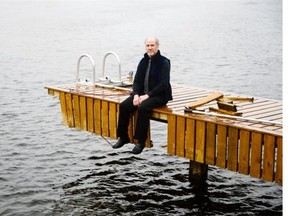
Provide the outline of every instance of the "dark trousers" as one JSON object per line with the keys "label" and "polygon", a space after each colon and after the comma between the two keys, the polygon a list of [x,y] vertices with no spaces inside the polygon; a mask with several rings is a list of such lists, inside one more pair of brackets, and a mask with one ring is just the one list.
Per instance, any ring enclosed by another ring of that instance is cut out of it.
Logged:
{"label": "dark trousers", "polygon": [[128,131],[129,121],[131,114],[132,113],[136,111],[138,108],[138,114],[135,131],[135,136],[133,138],[138,139],[139,143],[145,143],[146,139],[147,139],[147,135],[149,124],[151,111],[155,108],[163,106],[167,104],[168,103],[164,101],[160,98],[156,97],[152,97],[145,100],[138,106],[134,106],[133,104],[133,100],[134,96],[130,96],[122,102],[120,104],[119,118],[118,123],[117,132],[117,136],[121,138],[126,139],[128,138]]}

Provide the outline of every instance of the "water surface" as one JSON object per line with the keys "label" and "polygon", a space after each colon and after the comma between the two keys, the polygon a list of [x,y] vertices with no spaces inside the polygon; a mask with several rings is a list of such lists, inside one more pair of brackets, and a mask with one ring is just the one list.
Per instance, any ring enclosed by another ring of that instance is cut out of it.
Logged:
{"label": "water surface", "polygon": [[[276,184],[267,182],[224,170],[209,167],[207,187],[199,189],[188,183],[189,160],[168,156],[166,152],[166,124],[152,122],[152,137],[154,144],[153,149],[145,149],[141,155],[135,156],[130,153],[132,145],[128,145],[119,150],[113,150],[101,137],[85,132],[65,127],[61,123],[59,100],[48,95],[43,86],[74,82],[78,57],[83,53],[88,53],[95,59],[97,75],[101,74],[102,60],[106,52],[115,51],[121,59],[123,76],[136,69],[137,63],[144,53],[143,41],[146,36],[155,35],[160,38],[160,49],[172,62],[171,79],[173,83],[278,100],[282,100],[282,2],[278,0],[192,0],[155,0],[100,0],[96,1],[50,0],[45,1],[27,0],[0,0],[0,117],[1,121],[0,130],[0,215],[173,215],[282,215],[282,188]],[[112,76],[116,67],[113,58],[109,59],[108,73]],[[91,78],[91,71],[83,66],[81,77]]]}

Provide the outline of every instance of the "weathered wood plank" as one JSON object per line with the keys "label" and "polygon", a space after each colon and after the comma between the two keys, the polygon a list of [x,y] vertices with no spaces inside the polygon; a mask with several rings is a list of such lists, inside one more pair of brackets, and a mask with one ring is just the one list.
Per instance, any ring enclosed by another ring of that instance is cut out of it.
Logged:
{"label": "weathered wood plank", "polygon": [[218,167],[222,168],[226,168],[226,162],[227,138],[227,128],[226,126],[218,125],[217,130],[218,137],[217,138],[217,159],[216,163]]}
{"label": "weathered wood plank", "polygon": [[52,96],[55,96],[55,93],[53,92],[56,92],[52,89],[48,89],[48,94]]}
{"label": "weathered wood plank", "polygon": [[150,123],[149,121],[149,125],[147,133],[147,138],[145,143],[145,147],[147,148],[151,148],[152,147],[151,132],[150,127]]}
{"label": "weathered wood plank", "polygon": [[205,163],[209,164],[214,166],[215,164],[216,146],[216,124],[209,122],[208,122],[206,127],[206,150]]}
{"label": "weathered wood plank", "polygon": [[74,117],[73,113],[72,98],[71,94],[65,94],[66,103],[67,117],[67,122],[69,127],[74,127]]}
{"label": "weathered wood plank", "polygon": [[207,179],[208,173],[208,165],[206,164],[200,163],[195,161],[191,161],[190,159],[189,174],[189,180],[192,184],[197,185],[201,185],[205,184],[205,183]]}
{"label": "weathered wood plank", "polygon": [[68,126],[67,112],[66,103],[66,97],[64,92],[61,92],[60,95],[60,99],[59,97],[60,101],[61,109],[62,121],[63,125]]}
{"label": "weathered wood plank", "polygon": [[180,157],[184,157],[185,153],[185,122],[185,118],[183,117],[177,117],[176,124],[176,138],[177,136],[176,143],[176,155]]}
{"label": "weathered wood plank", "polygon": [[93,102],[93,98],[87,98],[87,130],[92,133],[94,133],[94,114],[93,110],[94,110]]}
{"label": "weathered wood plank", "polygon": [[[128,128],[128,134],[130,141],[130,142],[134,143],[134,123],[135,113],[134,115],[130,117]],[[118,111],[119,109],[119,104],[118,106]]]}
{"label": "weathered wood plank", "polygon": [[73,95],[73,102],[74,112],[75,128],[80,129],[81,129],[81,124],[80,113],[80,109],[79,96],[77,95]]}
{"label": "weathered wood plank", "polygon": [[109,103],[106,101],[101,101],[101,109],[102,113],[101,115],[102,123],[101,127],[102,125],[102,135],[106,137],[109,137]]}
{"label": "weathered wood plank", "polygon": [[80,121],[81,119],[80,128],[81,130],[85,130],[86,132],[87,128],[87,117],[86,102],[86,97],[82,96],[80,96]]}
{"label": "weathered wood plank", "polygon": [[132,135],[133,139],[132,139],[133,141],[132,142],[136,144],[138,143],[138,139],[134,138],[136,133],[136,127],[138,115],[138,111],[136,111],[131,115],[130,119],[132,120],[131,126],[133,130],[133,137]]}
{"label": "weathered wood plank", "polygon": [[195,159],[194,154],[195,156],[195,124],[195,120],[188,118],[187,117],[186,124],[186,136],[185,140],[186,140],[185,150],[186,154],[186,158],[191,159],[189,160],[193,160]]}
{"label": "weathered wood plank", "polygon": [[235,172],[238,171],[238,129],[231,127],[229,127],[228,130],[228,155],[227,168],[230,170]]}
{"label": "weathered wood plank", "polygon": [[283,149],[282,145],[283,145],[282,137],[277,137],[276,144],[277,142],[277,147],[276,152],[277,150],[276,161],[276,167],[275,178],[275,182],[281,185],[283,184],[282,180],[283,176],[283,164],[282,166],[283,160]]}
{"label": "weathered wood plank", "polygon": [[195,161],[202,163],[204,163],[205,157],[205,145],[206,125],[204,121],[196,121],[196,139],[195,156]]}
{"label": "weathered wood plank", "polygon": [[97,135],[102,135],[102,126],[101,128],[102,123],[101,108],[102,110],[101,105],[101,101],[98,99],[94,99],[94,128],[95,126],[94,130]]}
{"label": "weathered wood plank", "polygon": [[167,149],[168,154],[173,155],[175,155],[176,151],[176,116],[174,115],[168,115],[167,120],[168,118],[168,125],[167,146],[168,144]]}
{"label": "weathered wood plank", "polygon": [[274,180],[274,176],[275,154],[275,137],[270,135],[264,135],[264,156],[263,167],[263,171],[262,178],[267,181],[271,181],[270,182]]}
{"label": "weathered wood plank", "polygon": [[111,102],[110,104],[109,102],[109,133],[111,138],[116,139],[117,137],[116,131],[117,127],[117,108],[116,104]]}
{"label": "weathered wood plank", "polygon": [[239,171],[240,173],[248,175],[249,173],[250,152],[250,132],[246,130],[240,130],[240,141],[239,158]]}
{"label": "weathered wood plank", "polygon": [[209,95],[198,100],[190,103],[186,105],[187,108],[194,109],[202,105],[210,102],[219,98],[223,97],[223,94],[219,92],[214,92],[210,94]]}
{"label": "weathered wood plank", "polygon": [[268,101],[264,102],[264,101],[261,103],[255,104],[251,104],[254,106],[246,107],[242,107],[244,106],[239,107],[239,111],[242,112],[248,113],[247,114],[248,117],[249,113],[254,113],[253,115],[254,117],[254,114],[258,113],[262,113],[264,111],[265,113],[265,110],[269,109],[273,110],[278,108],[279,106],[280,105],[274,102]]}
{"label": "weathered wood plank", "polygon": [[262,133],[252,132],[251,143],[251,161],[250,174],[252,177],[261,178],[261,173],[262,155]]}

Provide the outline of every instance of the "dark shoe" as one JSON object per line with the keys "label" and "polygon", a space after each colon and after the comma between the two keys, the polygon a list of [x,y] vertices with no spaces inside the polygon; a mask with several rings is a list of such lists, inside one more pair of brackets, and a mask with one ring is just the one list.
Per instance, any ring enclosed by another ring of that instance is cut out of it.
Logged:
{"label": "dark shoe", "polygon": [[140,154],[143,150],[145,148],[145,144],[135,144],[135,145],[132,151],[133,154]]}
{"label": "dark shoe", "polygon": [[114,149],[120,148],[126,144],[130,142],[129,139],[125,139],[119,138],[116,144],[112,146]]}

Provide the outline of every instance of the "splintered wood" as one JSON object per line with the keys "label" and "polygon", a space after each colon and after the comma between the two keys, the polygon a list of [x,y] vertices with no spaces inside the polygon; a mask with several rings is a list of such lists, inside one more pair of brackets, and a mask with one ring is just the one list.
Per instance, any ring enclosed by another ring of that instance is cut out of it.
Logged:
{"label": "splintered wood", "polygon": [[196,109],[198,107],[203,105],[220,98],[223,97],[223,94],[219,92],[214,92],[210,94],[209,95],[198,100],[190,103],[186,105],[186,108],[191,109]]}
{"label": "splintered wood", "polygon": [[218,92],[213,92],[207,96],[199,99],[190,103],[185,106],[186,109],[196,110],[196,108],[209,103],[215,100],[217,101],[218,108],[213,107],[209,107],[209,111],[224,114],[235,116],[242,116],[242,112],[237,112],[237,105],[234,104],[235,101],[240,102],[253,102],[254,98],[243,97],[239,97],[225,96],[222,93]]}

